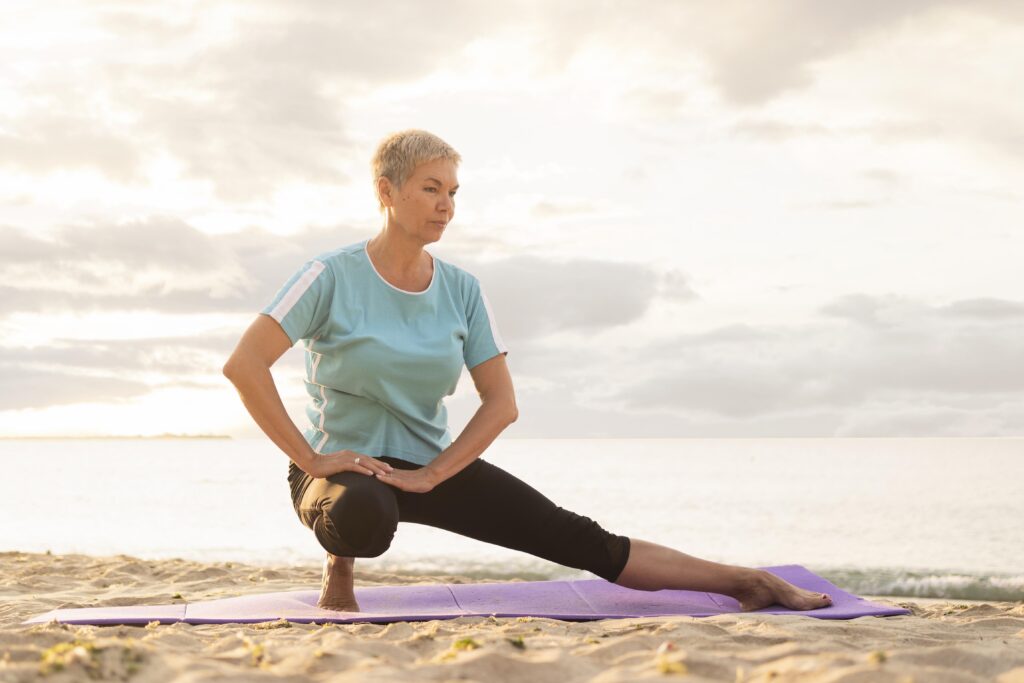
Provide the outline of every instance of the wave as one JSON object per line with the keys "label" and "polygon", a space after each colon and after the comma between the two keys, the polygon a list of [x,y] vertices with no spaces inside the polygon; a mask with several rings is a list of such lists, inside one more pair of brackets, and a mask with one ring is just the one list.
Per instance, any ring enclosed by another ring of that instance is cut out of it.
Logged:
{"label": "wave", "polygon": [[1024,574],[1008,574],[891,568],[859,569],[842,568],[838,569],[819,568],[811,570],[845,590],[859,595],[867,595],[989,601],[1024,601]]}

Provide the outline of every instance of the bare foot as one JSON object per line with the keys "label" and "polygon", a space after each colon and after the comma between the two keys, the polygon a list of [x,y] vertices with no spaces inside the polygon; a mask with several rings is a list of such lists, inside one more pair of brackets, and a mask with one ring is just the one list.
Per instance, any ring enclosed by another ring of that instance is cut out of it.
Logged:
{"label": "bare foot", "polygon": [[751,611],[761,609],[770,605],[778,604],[790,609],[799,610],[811,610],[829,606],[833,603],[829,595],[805,590],[791,584],[765,570],[752,569],[739,580],[735,591],[730,595],[738,601],[743,611]]}
{"label": "bare foot", "polygon": [[335,556],[328,553],[324,562],[321,594],[317,606],[323,609],[350,612],[356,612],[360,610],[354,595],[353,580],[354,558]]}

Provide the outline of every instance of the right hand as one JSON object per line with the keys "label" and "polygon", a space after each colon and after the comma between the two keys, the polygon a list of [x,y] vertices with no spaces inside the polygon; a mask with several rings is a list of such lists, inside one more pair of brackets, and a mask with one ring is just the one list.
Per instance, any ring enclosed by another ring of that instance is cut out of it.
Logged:
{"label": "right hand", "polygon": [[342,450],[337,452],[321,455],[314,454],[304,470],[313,478],[324,478],[337,473],[347,471],[353,471],[371,476],[393,472],[392,466],[385,462],[367,455],[348,450]]}

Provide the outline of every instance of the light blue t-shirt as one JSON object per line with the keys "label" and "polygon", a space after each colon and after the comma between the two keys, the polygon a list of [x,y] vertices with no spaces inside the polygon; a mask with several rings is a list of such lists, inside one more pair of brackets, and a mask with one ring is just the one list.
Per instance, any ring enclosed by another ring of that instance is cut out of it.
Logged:
{"label": "light blue t-shirt", "polygon": [[463,366],[471,368],[507,350],[479,281],[466,271],[433,256],[433,277],[426,291],[409,293],[390,284],[379,274],[366,253],[366,240],[321,255],[309,261],[285,283],[269,305],[260,312],[277,320],[292,342],[305,340],[306,389],[311,399],[305,411],[311,423],[303,434],[314,450],[322,454],[348,449],[376,457],[391,456],[426,466],[452,442],[443,398],[454,393]]}

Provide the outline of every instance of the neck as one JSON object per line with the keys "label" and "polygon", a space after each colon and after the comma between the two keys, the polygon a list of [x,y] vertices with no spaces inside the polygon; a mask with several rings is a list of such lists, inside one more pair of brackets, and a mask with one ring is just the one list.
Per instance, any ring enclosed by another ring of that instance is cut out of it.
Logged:
{"label": "neck", "polygon": [[390,273],[402,273],[413,274],[423,267],[425,253],[423,243],[410,238],[403,233],[385,226],[366,246],[379,269],[383,269]]}

